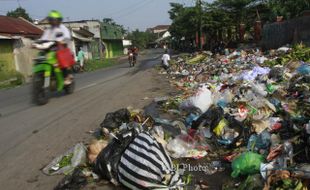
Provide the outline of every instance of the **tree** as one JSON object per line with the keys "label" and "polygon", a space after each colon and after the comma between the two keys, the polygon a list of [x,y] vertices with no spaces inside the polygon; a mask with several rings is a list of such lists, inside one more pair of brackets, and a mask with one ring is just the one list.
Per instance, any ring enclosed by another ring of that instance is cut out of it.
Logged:
{"label": "tree", "polygon": [[197,15],[197,9],[194,7],[185,7],[181,4],[177,3],[171,3],[171,9],[169,12],[170,18],[172,21],[172,23],[169,30],[171,34],[173,37],[175,44],[178,44],[184,46],[188,46],[186,45],[191,44],[194,40],[196,36],[196,32],[198,31],[198,26],[199,18]]}
{"label": "tree", "polygon": [[169,12],[170,18],[172,22],[170,30],[174,44],[181,46],[189,46],[194,40],[200,24],[199,20],[202,16],[202,29],[208,43],[208,48],[212,48],[211,43],[216,43],[221,40],[223,40],[227,42],[233,40],[237,40],[238,32],[239,30],[239,39],[242,40],[244,32],[254,33],[254,25],[255,21],[261,21],[261,23],[271,22],[275,22],[277,16],[282,16],[286,19],[291,19],[300,16],[303,11],[310,9],[310,0],[216,0],[211,3],[203,3],[202,9],[202,13],[194,7],[187,7],[179,3],[170,3],[171,8]]}
{"label": "tree", "polygon": [[125,26],[121,25],[120,25],[115,22],[112,18],[105,18],[101,21],[104,23],[118,27],[121,31],[123,35],[128,31],[123,27]]}
{"label": "tree", "polygon": [[29,16],[29,15],[24,8],[20,7],[12,11],[9,11],[7,14],[7,16],[14,17],[16,18],[21,17],[31,22],[34,20]]}
{"label": "tree", "polygon": [[148,44],[155,41],[156,39],[156,35],[150,32],[145,31],[147,32],[139,31],[137,28],[136,30],[132,32],[127,35],[127,39],[132,40],[133,45],[139,48],[139,49],[143,49],[147,47]]}
{"label": "tree", "polygon": [[234,21],[238,23],[238,24],[243,23],[244,23],[247,17],[248,10],[247,6],[254,0],[218,0],[216,3],[221,7],[232,15],[234,19]]}
{"label": "tree", "polygon": [[269,9],[269,19],[270,21],[274,21],[277,15],[278,16],[283,16],[285,20],[286,19],[289,19],[297,17],[305,10],[309,10],[310,8],[310,4],[309,0],[268,0],[267,3],[267,5]]}
{"label": "tree", "polygon": [[103,23],[110,24],[111,25],[115,25],[113,26],[117,25],[113,19],[111,18],[105,18],[101,21],[103,21]]}

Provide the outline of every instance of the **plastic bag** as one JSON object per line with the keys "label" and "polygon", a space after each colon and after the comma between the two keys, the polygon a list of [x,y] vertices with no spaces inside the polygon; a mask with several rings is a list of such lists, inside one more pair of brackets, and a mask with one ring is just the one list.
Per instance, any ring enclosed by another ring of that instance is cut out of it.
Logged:
{"label": "plastic bag", "polygon": [[283,67],[276,67],[272,68],[268,75],[269,79],[273,79],[277,81],[279,81],[283,79],[284,71]]}
{"label": "plastic bag", "polygon": [[248,148],[248,150],[257,152],[261,150],[267,150],[269,147],[271,143],[271,134],[266,130],[263,131],[263,132],[258,135],[255,135],[255,134],[251,136],[248,142],[247,150]]}
{"label": "plastic bag", "polygon": [[167,149],[170,153],[171,157],[176,158],[188,157],[187,156],[188,150],[195,148],[194,147],[194,145],[186,142],[182,140],[183,139],[177,137],[177,138],[171,140],[167,145]]}
{"label": "plastic bag", "polygon": [[57,50],[56,54],[57,58],[60,68],[68,68],[75,64],[75,60],[73,55],[70,49],[68,48],[62,48],[58,50]]}
{"label": "plastic bag", "polygon": [[234,160],[233,159],[232,166],[233,171],[231,175],[234,178],[238,177],[240,175],[246,175],[258,173],[260,170],[260,166],[262,162],[263,164],[264,158],[262,155],[256,153],[250,152],[247,152],[243,153]]}
{"label": "plastic bag", "polygon": [[108,144],[107,141],[101,140],[96,140],[94,141],[89,145],[88,150],[89,150],[88,153],[88,158],[90,163],[93,163],[96,159],[97,157],[100,153],[107,145]]}
{"label": "plastic bag", "polygon": [[197,93],[192,97],[191,97],[185,101],[180,105],[180,108],[183,110],[194,110],[194,108],[199,108],[202,113],[206,112],[213,103],[213,100],[211,91],[205,86],[201,87],[200,87]]}
{"label": "plastic bag", "polygon": [[125,152],[124,152],[118,165],[118,178],[120,182],[125,186],[130,189],[177,189],[182,186],[184,186],[181,177],[177,171],[173,167],[172,161],[162,145],[156,141],[154,137],[147,133],[140,133],[128,147]]}
{"label": "plastic bag", "polygon": [[[42,170],[44,174],[48,175],[67,174],[71,173],[76,167],[86,163],[86,152],[87,148],[82,143],[78,143],[72,148],[64,154],[57,157],[49,164]],[[71,158],[69,162],[68,161],[68,165],[61,167],[60,162],[65,158],[63,157]]]}
{"label": "plastic bag", "polygon": [[218,137],[222,135],[224,129],[228,124],[228,122],[224,119],[222,119],[219,123],[213,130],[213,131]]}
{"label": "plastic bag", "polygon": [[210,147],[209,146],[204,140],[204,136],[200,135],[202,134],[200,133],[195,130],[190,130],[189,135],[180,135],[176,137],[176,138],[169,141],[166,147],[170,154],[172,158],[192,158],[199,159],[207,155],[207,154],[206,150]]}
{"label": "plastic bag", "polygon": [[76,168],[72,173],[71,175],[68,175],[63,178],[54,189],[55,190],[79,190],[86,186],[88,182],[86,177],[85,176],[83,172],[80,168]]}
{"label": "plastic bag", "polygon": [[187,116],[185,120],[187,125],[190,126],[192,125],[193,121],[197,120],[199,117],[198,115],[191,113],[191,114]]}
{"label": "plastic bag", "polygon": [[247,130],[243,125],[241,122],[237,121],[234,117],[227,114],[226,114],[224,119],[222,121],[222,129],[218,126],[220,130],[216,131],[215,129],[212,131],[221,135],[218,135],[218,142],[221,144],[225,145],[234,146],[237,141],[242,137],[245,140],[248,138],[247,135]]}
{"label": "plastic bag", "polygon": [[301,65],[301,66],[297,68],[297,72],[303,75],[309,75],[310,73],[310,65],[304,64]]}
{"label": "plastic bag", "polygon": [[122,131],[121,133],[117,134],[115,138],[109,143],[107,147],[102,150],[98,156],[95,162],[94,171],[97,174],[102,178],[108,180],[112,183],[116,185],[118,185],[117,174],[118,176],[118,165],[122,155],[128,146],[134,139],[138,134],[138,133],[139,132],[134,129],[130,129],[132,130]]}
{"label": "plastic bag", "polygon": [[269,94],[265,91],[266,87],[264,84],[260,84],[256,83],[255,85],[255,83],[251,83],[252,90],[256,93],[254,94],[256,94],[260,96],[265,97]]}
{"label": "plastic bag", "polygon": [[192,124],[191,128],[194,129],[198,129],[198,128],[200,125],[209,126],[211,129],[212,130],[215,128],[222,119],[224,116],[224,112],[222,108],[216,107],[211,107],[208,111],[203,114],[196,120],[192,122]]}
{"label": "plastic bag", "polygon": [[228,104],[232,102],[233,96],[232,92],[230,90],[226,90],[222,93],[219,93],[214,96],[213,97],[214,103],[220,107],[224,109]]}
{"label": "plastic bag", "polygon": [[100,126],[103,128],[108,128],[106,129],[112,130],[116,129],[122,125],[124,123],[129,123],[131,114],[130,113],[128,109],[121,109],[115,112],[106,114],[106,116],[104,120],[101,124]]}
{"label": "plastic bag", "polygon": [[252,175],[247,177],[245,181],[244,180],[238,188],[238,190],[253,190],[264,189],[264,181],[262,180],[260,175],[258,174],[254,175]]}
{"label": "plastic bag", "polygon": [[257,66],[253,68],[253,70],[243,72],[240,76],[240,79],[243,80],[250,81],[254,81],[259,75],[263,76],[267,75],[270,71],[270,69],[266,67],[265,68]]}

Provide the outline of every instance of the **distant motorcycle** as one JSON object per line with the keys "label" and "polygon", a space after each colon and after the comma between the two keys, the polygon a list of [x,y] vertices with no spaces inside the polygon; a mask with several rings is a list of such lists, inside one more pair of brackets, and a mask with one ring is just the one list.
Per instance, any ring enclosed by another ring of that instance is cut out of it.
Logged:
{"label": "distant motorcycle", "polygon": [[46,41],[48,42],[38,42],[32,45],[36,48],[40,50],[38,57],[34,61],[34,65],[33,70],[34,74],[33,79],[33,94],[32,92],[33,99],[36,104],[41,105],[47,104],[49,99],[48,92],[51,91],[57,91],[59,92],[64,90],[66,94],[70,94],[74,92],[75,84],[74,80],[72,77],[70,84],[65,85],[64,80],[63,72],[59,67],[55,67],[53,63],[57,62],[56,51],[55,52],[56,46],[56,42]]}
{"label": "distant motorcycle", "polygon": [[130,67],[134,67],[136,63],[135,55],[132,53],[130,53],[129,56],[128,60],[129,58],[129,65]]}
{"label": "distant motorcycle", "polygon": [[79,63],[78,62],[72,66],[72,70],[74,73],[78,73],[81,72],[81,67]]}

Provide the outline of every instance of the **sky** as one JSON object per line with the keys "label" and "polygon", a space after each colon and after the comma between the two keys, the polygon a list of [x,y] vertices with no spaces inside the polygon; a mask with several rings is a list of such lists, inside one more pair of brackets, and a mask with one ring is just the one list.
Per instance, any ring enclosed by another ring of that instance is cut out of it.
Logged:
{"label": "sky", "polygon": [[163,24],[170,24],[171,22],[169,18],[168,11],[170,8],[170,2],[177,2],[187,6],[194,5],[195,0],[0,0],[0,15],[5,15],[8,11],[13,10],[19,6],[24,7],[33,19],[41,19],[45,17],[50,10],[57,10],[61,12],[65,18],[65,21],[73,21],[87,19],[95,19],[112,18],[119,24],[123,25],[127,29],[133,30],[137,29],[144,30],[148,28]]}

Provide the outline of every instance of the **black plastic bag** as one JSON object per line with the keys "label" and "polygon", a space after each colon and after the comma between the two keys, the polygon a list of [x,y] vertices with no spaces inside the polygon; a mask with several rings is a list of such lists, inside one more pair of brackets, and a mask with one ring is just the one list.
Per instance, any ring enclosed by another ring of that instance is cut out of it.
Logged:
{"label": "black plastic bag", "polygon": [[124,123],[129,123],[130,119],[130,112],[126,109],[121,109],[115,112],[106,114],[106,116],[104,120],[100,125],[102,128],[106,128],[111,130],[116,129]]}
{"label": "black plastic bag", "polygon": [[122,155],[128,146],[134,139],[138,134],[138,133],[135,129],[131,129],[131,130],[124,131],[117,135],[108,146],[101,151],[96,160],[94,168],[94,172],[102,178],[108,180],[112,183],[117,185],[118,183],[117,177],[118,175],[118,165]]}
{"label": "black plastic bag", "polygon": [[238,131],[239,136],[235,138],[232,144],[234,146],[236,142],[242,139],[242,144],[246,144],[247,143],[249,138],[251,134],[251,132],[249,128],[247,127],[241,122],[237,120],[232,116],[231,117],[228,113],[227,115],[226,113],[225,118],[228,122],[229,123],[229,127],[234,129],[237,133]]}
{"label": "black plastic bag", "polygon": [[272,68],[268,75],[269,79],[275,79],[277,81],[281,81],[283,78],[284,73],[284,69],[281,67],[275,67],[273,68]]}
{"label": "black plastic bag", "polygon": [[288,112],[283,112],[282,115],[283,121],[281,121],[281,126],[282,126],[278,131],[279,134],[282,140],[286,140],[290,139],[295,136],[298,132],[294,130],[294,123],[292,119],[292,118]]}
{"label": "black plastic bag", "polygon": [[212,131],[215,128],[222,119],[224,116],[224,112],[222,108],[218,107],[212,107],[208,109],[208,111],[201,115],[197,120],[192,122],[192,124],[191,128],[194,129],[198,129],[198,128],[203,121],[205,126],[210,126]]}
{"label": "black plastic bag", "polygon": [[87,185],[87,180],[83,173],[82,174],[82,170],[78,168],[76,168],[71,175],[68,175],[64,177],[54,189],[55,190],[77,190],[81,189]]}

